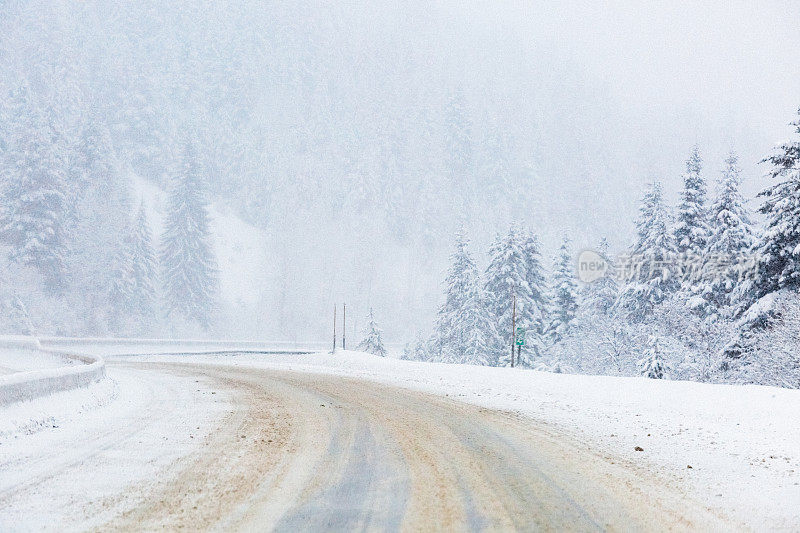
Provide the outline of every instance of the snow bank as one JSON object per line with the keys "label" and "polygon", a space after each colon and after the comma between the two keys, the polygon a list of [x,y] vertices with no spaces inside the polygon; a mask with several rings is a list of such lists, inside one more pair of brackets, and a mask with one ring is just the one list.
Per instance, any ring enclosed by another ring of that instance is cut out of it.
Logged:
{"label": "snow bank", "polygon": [[6,406],[16,402],[33,399],[59,392],[87,386],[102,379],[105,375],[105,362],[101,357],[90,355],[80,355],[43,349],[37,339],[3,336],[0,340],[0,350],[4,351],[15,350],[16,360],[31,361],[37,358],[60,362],[60,366],[8,373],[0,376],[0,406]]}
{"label": "snow bank", "polygon": [[53,393],[49,395],[25,401],[21,401],[0,407],[0,444],[7,452],[8,448],[8,439],[13,438],[21,434],[32,434],[44,428],[51,428],[83,413],[109,405],[115,396],[117,385],[110,379],[104,379],[87,386]]}
{"label": "snow bank", "polygon": [[[800,391],[761,386],[714,385],[690,382],[618,377],[557,374],[529,370],[403,361],[341,350],[335,354],[285,355],[191,356],[191,359],[208,363],[322,373],[360,378],[437,394],[487,407],[516,413],[573,434],[576,438],[631,464],[635,468],[657,471],[665,479],[692,490],[693,496],[755,528],[800,530]],[[156,357],[152,359],[186,361],[185,357]]]}

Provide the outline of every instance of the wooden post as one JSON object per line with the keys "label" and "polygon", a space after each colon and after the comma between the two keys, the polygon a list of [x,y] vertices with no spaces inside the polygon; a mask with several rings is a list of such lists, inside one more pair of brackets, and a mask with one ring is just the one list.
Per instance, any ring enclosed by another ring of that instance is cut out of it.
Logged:
{"label": "wooden post", "polygon": [[335,352],[336,348],[336,304],[334,304],[333,323],[333,347],[332,352]]}
{"label": "wooden post", "polygon": [[342,349],[346,351],[346,304],[343,304],[343,323],[342,332],[343,336],[342,343]]}
{"label": "wooden post", "polygon": [[511,367],[514,368],[514,359],[516,328],[516,300],[515,293],[512,297],[512,319],[511,350]]}

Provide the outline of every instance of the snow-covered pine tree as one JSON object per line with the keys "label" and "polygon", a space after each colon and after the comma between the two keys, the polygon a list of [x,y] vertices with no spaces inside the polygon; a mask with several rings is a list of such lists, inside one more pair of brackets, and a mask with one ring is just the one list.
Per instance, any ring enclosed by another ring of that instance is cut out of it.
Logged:
{"label": "snow-covered pine tree", "polygon": [[518,319],[523,318],[522,326],[525,327],[524,318],[529,305],[533,305],[530,288],[527,280],[529,263],[521,245],[520,232],[518,228],[512,225],[505,237],[497,236],[490,248],[490,262],[485,273],[485,289],[487,310],[496,332],[493,347],[493,365],[506,366],[510,364],[511,335],[513,302],[512,297],[516,296],[516,312]]}
{"label": "snow-covered pine tree", "polygon": [[686,163],[686,171],[683,176],[684,184],[678,209],[675,231],[675,240],[676,250],[688,269],[680,284],[681,299],[686,302],[692,311],[702,316],[708,313],[707,301],[702,296],[704,282],[701,275],[706,257],[706,250],[710,233],[708,208],[706,204],[707,188],[705,180],[701,174],[702,162],[696,145]]}
{"label": "snow-covered pine tree", "polygon": [[19,100],[11,107],[26,110],[18,115],[19,122],[12,126],[0,170],[4,184],[2,192],[2,218],[0,222],[0,238],[11,247],[10,259],[17,263],[35,268],[41,276],[45,288],[55,294],[63,292],[66,287],[65,278],[65,226],[66,218],[64,153],[62,144],[52,142],[57,138],[48,121],[39,108],[31,99],[29,91],[21,90],[15,95]]}
{"label": "snow-covered pine tree", "polygon": [[156,321],[157,299],[155,285],[157,270],[151,232],[148,224],[144,202],[142,201],[136,216],[129,228],[121,246],[113,258],[109,299],[112,303],[110,314],[110,324],[114,332],[120,334],[144,334],[149,332]]}
{"label": "snow-covered pine tree", "polygon": [[148,222],[144,203],[142,200],[133,227],[130,243],[130,272],[131,286],[133,290],[129,304],[129,311],[136,320],[138,333],[146,333],[151,329],[155,321],[157,304],[156,285],[157,274],[155,254],[152,235]]}
{"label": "snow-covered pine tree", "polygon": [[686,171],[683,177],[684,185],[679,206],[675,230],[675,237],[676,249],[678,253],[701,257],[705,252],[709,234],[708,219],[706,202],[707,188],[705,180],[701,174],[702,166],[702,160],[696,146],[686,163]]}
{"label": "snow-covered pine tree", "polygon": [[133,328],[131,318],[128,311],[133,292],[131,268],[131,249],[132,231],[129,230],[121,241],[121,245],[117,249],[111,261],[109,271],[109,287],[108,300],[111,304],[108,310],[107,322],[110,330],[113,334],[122,336],[130,334]]}
{"label": "snow-covered pine tree", "polygon": [[[766,215],[766,227],[755,243],[755,248],[758,265],[756,277],[750,285],[742,288],[742,299],[747,303],[780,289],[785,288],[796,290],[800,287],[800,140],[795,139],[778,147],[773,155],[763,161],[772,163],[773,168],[768,175],[781,181],[758,194],[765,199],[759,210]],[[796,134],[800,134],[800,119],[792,123]]]}
{"label": "snow-covered pine tree", "polygon": [[526,341],[526,346],[521,352],[524,364],[534,366],[534,360],[541,356],[544,349],[545,325],[544,321],[549,304],[547,290],[547,282],[541,260],[540,247],[538,237],[530,231],[522,231],[520,235],[526,270],[525,278],[528,286],[529,298],[528,304],[522,310],[520,326],[527,330]]}
{"label": "snow-covered pine tree", "polygon": [[[584,306],[587,311],[602,316],[608,316],[612,313],[612,309],[619,295],[619,287],[615,276],[608,270],[604,276],[587,285],[583,292],[585,302]],[[598,253],[610,264],[609,251],[609,244],[607,238],[602,238],[597,249]]]}
{"label": "snow-covered pine tree", "polygon": [[407,346],[407,350],[404,350],[403,358],[405,359],[419,361],[430,361],[434,359],[431,354],[430,346],[431,342],[418,333],[415,337],[414,342]]}
{"label": "snow-covered pine tree", "polygon": [[669,230],[669,215],[663,201],[663,195],[660,183],[654,182],[648,186],[643,198],[637,223],[637,238],[630,251],[631,265],[619,265],[620,268],[632,267],[630,279],[623,288],[615,307],[628,319],[639,322],[647,319],[653,308],[665,300],[678,287],[674,269],[669,268],[669,263],[675,259],[675,247],[672,233]]}
{"label": "snow-covered pine tree", "polygon": [[548,327],[548,335],[556,343],[569,333],[570,326],[576,316],[578,308],[578,289],[575,277],[575,271],[570,239],[565,236],[554,260],[550,316]]}
{"label": "snow-covered pine tree", "polygon": [[[711,231],[708,242],[707,254],[710,259],[719,258],[723,261],[739,263],[749,251],[753,243],[753,235],[750,215],[745,206],[739,188],[741,181],[737,155],[732,151],[725,161],[725,166],[718,184],[718,191],[710,212],[710,221]],[[726,314],[731,302],[731,294],[737,283],[739,277],[734,268],[729,268],[724,272],[710,272],[705,278],[699,292],[700,296],[707,302],[706,314],[714,316]]]}
{"label": "snow-covered pine tree", "polygon": [[415,359],[414,347],[410,343],[406,343],[403,348],[400,358],[402,360],[408,360],[410,361]]}
{"label": "snow-covered pine tree", "polygon": [[462,228],[457,234],[455,250],[451,256],[452,263],[448,272],[445,304],[439,309],[433,343],[439,349],[439,358],[446,362],[482,364],[490,364],[493,347],[494,331],[484,303],[483,292],[475,264],[468,250],[468,240]]}
{"label": "snow-covered pine tree", "polygon": [[160,259],[163,275],[165,305],[168,316],[176,315],[195,323],[205,330],[210,328],[217,308],[219,287],[217,264],[210,237],[208,203],[206,196],[205,184],[197,158],[197,153],[193,142],[189,141],[185,145],[181,170],[175,180],[169,196],[168,208],[161,242]]}
{"label": "snow-covered pine tree", "polygon": [[457,323],[457,315],[462,307],[470,280],[468,279],[475,266],[467,250],[467,240],[462,227],[456,235],[455,249],[451,257],[451,264],[446,278],[445,301],[439,309],[437,315],[434,333],[430,343],[436,348],[438,360],[449,361],[460,357],[460,347],[456,343],[461,338],[455,330]]}
{"label": "snow-covered pine tree", "polygon": [[723,363],[729,372],[728,380],[735,382],[777,386],[800,389],[800,335],[800,293],[784,290],[771,294],[774,298],[774,308],[780,312],[770,319],[769,328],[749,331],[746,339],[747,357],[738,360],[728,360]]}
{"label": "snow-covered pine tree", "polygon": [[493,342],[498,336],[493,322],[488,313],[479,279],[476,277],[465,302],[465,306],[462,315],[462,320],[465,325],[464,329],[465,335],[463,342],[465,346],[463,361],[467,363],[481,365],[490,365],[494,363],[493,352]]}
{"label": "snow-covered pine tree", "polygon": [[643,357],[638,363],[639,368],[642,376],[654,379],[668,379],[668,367],[665,361],[664,356],[661,338],[654,334],[649,336],[646,348],[644,352]]}
{"label": "snow-covered pine tree", "polygon": [[357,347],[357,350],[362,351],[383,357],[387,355],[382,339],[382,330],[377,326],[372,308],[371,307],[367,319],[367,323],[364,330],[364,337]]}

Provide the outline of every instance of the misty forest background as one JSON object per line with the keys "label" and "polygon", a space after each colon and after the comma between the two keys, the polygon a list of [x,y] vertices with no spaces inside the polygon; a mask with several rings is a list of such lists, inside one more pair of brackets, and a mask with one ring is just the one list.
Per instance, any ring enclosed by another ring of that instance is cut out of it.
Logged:
{"label": "misty forest background", "polygon": [[[780,4],[758,7],[655,7],[652,19],[641,20],[625,9],[613,15],[582,6],[576,19],[567,8],[449,3],[367,3],[356,8],[307,2],[101,2],[0,0],[0,325],[4,332],[70,335],[234,337],[311,340],[328,338],[332,304],[345,301],[362,324],[365,349],[382,353],[384,340],[404,345],[403,358],[496,365],[508,365],[510,293],[518,297],[520,322],[529,332],[522,364],[546,370],[800,386],[796,287],[800,284],[800,148],[797,125],[788,128],[799,92],[794,41],[772,35],[794,35]],[[730,272],[684,284],[668,269],[643,272],[628,284],[607,279],[584,287],[575,280],[575,253],[586,248],[658,258],[726,255],[757,258],[758,274],[743,284]],[[236,295],[226,290],[229,258],[221,258],[212,238],[216,214],[244,220],[265,259],[235,271]],[[648,66],[629,61],[638,54]]]}

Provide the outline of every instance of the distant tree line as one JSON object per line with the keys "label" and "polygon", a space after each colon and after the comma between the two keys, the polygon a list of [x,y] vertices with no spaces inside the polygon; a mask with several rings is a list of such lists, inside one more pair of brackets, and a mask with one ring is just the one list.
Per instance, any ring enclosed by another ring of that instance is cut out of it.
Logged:
{"label": "distant tree line", "polygon": [[171,184],[163,232],[158,243],[154,244],[144,202],[133,200],[126,168],[116,154],[107,128],[97,116],[62,113],[63,108],[45,103],[26,85],[20,85],[0,102],[0,260],[7,278],[0,289],[1,325],[7,332],[19,332],[20,312],[11,312],[17,302],[24,302],[25,315],[44,332],[71,334],[151,335],[167,322],[202,331],[212,327],[217,306],[218,278],[216,262],[210,239],[205,177],[190,136],[176,164],[161,169]]}
{"label": "distant tree line", "polygon": [[[444,294],[432,335],[406,347],[405,358],[498,366],[510,365],[512,294],[517,301],[517,324],[527,329],[527,343],[520,364],[553,371],[627,375],[707,381],[744,382],[800,387],[800,338],[790,330],[796,323],[800,302],[800,137],[779,147],[763,161],[771,165],[770,177],[777,181],[759,194],[764,225],[755,224],[740,192],[741,172],[735,152],[726,157],[711,200],[699,150],[695,148],[687,160],[679,203],[673,211],[666,205],[660,182],[649,183],[641,202],[634,241],[625,257],[633,266],[626,276],[607,275],[590,284],[578,284],[571,241],[565,237],[548,273],[543,268],[536,235],[516,224],[504,235],[498,235],[490,248],[487,268],[480,273],[468,248],[469,241],[463,231],[457,234]],[[610,259],[606,240],[598,244],[598,252]],[[800,136],[800,120],[792,124]]]}

